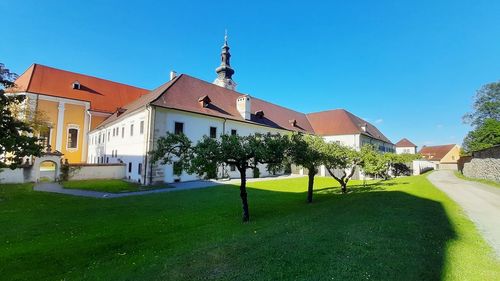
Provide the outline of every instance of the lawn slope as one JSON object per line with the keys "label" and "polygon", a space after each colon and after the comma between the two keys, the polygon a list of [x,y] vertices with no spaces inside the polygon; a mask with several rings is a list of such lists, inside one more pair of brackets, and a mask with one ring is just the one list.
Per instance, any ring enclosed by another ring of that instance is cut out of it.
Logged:
{"label": "lawn slope", "polygon": [[249,183],[250,224],[242,224],[238,187],[229,186],[114,199],[97,199],[33,192],[30,185],[0,185],[0,277],[6,280],[360,280],[494,280],[500,276],[500,265],[473,225],[463,214],[457,205],[430,184],[423,175],[371,184],[365,187],[354,181],[351,194],[340,195],[338,186],[330,178],[316,178],[314,204],[306,204],[306,178]]}

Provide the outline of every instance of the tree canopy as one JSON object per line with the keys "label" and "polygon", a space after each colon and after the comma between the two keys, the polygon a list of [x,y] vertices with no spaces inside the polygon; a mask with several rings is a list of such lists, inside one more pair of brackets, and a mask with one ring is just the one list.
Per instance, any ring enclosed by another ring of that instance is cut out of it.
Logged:
{"label": "tree canopy", "polygon": [[326,169],[331,176],[341,185],[341,189],[342,193],[347,193],[347,185],[349,181],[355,173],[357,167],[362,164],[363,160],[361,152],[357,151],[350,147],[339,144],[335,142],[325,143],[323,150],[324,159],[323,163]]}
{"label": "tree canopy", "polygon": [[473,111],[464,115],[463,119],[465,123],[471,124],[473,126],[479,126],[483,124],[486,119],[492,119],[500,121],[500,81],[487,84],[477,91],[473,105]]}
{"label": "tree canopy", "polygon": [[468,153],[479,150],[491,147],[500,144],[500,120],[490,119],[485,119],[483,123],[477,126],[475,130],[469,132],[464,139],[463,143],[463,147],[464,151]]}
{"label": "tree canopy", "polygon": [[15,86],[13,81],[16,79],[17,75],[13,73],[2,64],[0,62],[0,112],[1,116],[0,125],[0,168],[7,167],[13,169],[19,167],[22,163],[24,158],[28,156],[38,156],[42,153],[42,148],[37,137],[33,137],[33,129],[29,122],[27,122],[12,108],[19,108],[26,98],[22,95],[8,95],[4,92],[6,88],[11,88]]}

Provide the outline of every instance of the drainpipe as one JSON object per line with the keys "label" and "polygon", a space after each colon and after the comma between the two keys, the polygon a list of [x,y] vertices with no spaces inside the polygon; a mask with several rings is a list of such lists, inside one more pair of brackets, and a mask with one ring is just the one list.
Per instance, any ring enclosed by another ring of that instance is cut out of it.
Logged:
{"label": "drainpipe", "polygon": [[[155,109],[150,105],[148,105],[147,108],[149,117],[148,118],[148,138],[146,144],[147,142],[146,154],[145,159],[146,157],[145,166],[145,173],[144,178],[146,181],[147,177],[147,170],[148,164],[147,160],[148,154],[152,149],[154,144],[154,139],[155,117]],[[153,170],[153,164],[150,160],[149,167],[149,185],[152,184],[153,174],[152,176]]]}

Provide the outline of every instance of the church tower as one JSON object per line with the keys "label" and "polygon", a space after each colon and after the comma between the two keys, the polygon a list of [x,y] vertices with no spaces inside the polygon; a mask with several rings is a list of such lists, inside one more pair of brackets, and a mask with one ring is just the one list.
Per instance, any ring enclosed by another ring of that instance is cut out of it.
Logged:
{"label": "church tower", "polygon": [[235,71],[231,68],[230,63],[230,58],[231,56],[229,51],[227,31],[224,40],[224,45],[222,46],[221,59],[221,65],[216,68],[217,77],[213,83],[219,86],[224,87],[231,90],[235,90],[237,84],[232,80],[232,76]]}

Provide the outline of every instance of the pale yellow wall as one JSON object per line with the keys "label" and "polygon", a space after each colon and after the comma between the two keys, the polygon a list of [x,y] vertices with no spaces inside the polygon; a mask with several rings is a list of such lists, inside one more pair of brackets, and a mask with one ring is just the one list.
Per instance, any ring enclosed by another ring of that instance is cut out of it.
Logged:
{"label": "pale yellow wall", "polygon": [[59,103],[50,101],[42,100],[38,100],[38,103],[37,110],[43,112],[44,116],[46,117],[48,122],[52,125],[52,133],[51,137],[50,144],[53,150],[55,150],[56,144],[57,127],[58,115],[58,104]]}
{"label": "pale yellow wall", "polygon": [[451,149],[441,160],[440,162],[443,163],[457,163],[457,162],[460,157],[460,149],[457,145]]}
{"label": "pale yellow wall", "polygon": [[[65,103],[65,111],[62,141],[62,153],[64,154],[64,158],[68,159],[69,163],[78,163],[82,162],[82,154],[83,142],[85,131],[84,125],[85,115],[85,107],[80,105],[76,105]],[[77,150],[70,149],[70,150],[67,149],[68,139],[68,130],[70,127],[70,125],[77,125],[79,130],[78,137]]]}

